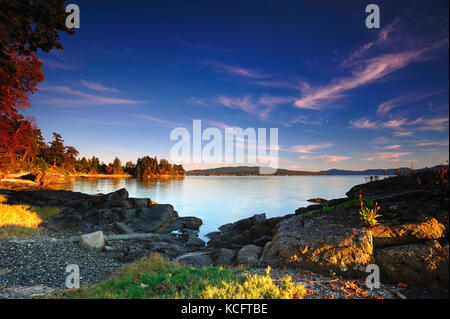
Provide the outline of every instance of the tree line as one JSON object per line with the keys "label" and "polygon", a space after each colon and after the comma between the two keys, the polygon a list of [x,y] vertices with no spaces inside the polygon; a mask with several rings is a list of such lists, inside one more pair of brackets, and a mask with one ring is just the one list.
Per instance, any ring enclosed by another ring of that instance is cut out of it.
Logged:
{"label": "tree line", "polygon": [[74,30],[66,28],[65,0],[0,0],[0,158],[0,172],[9,172],[47,170],[51,168],[64,173],[119,174],[126,173],[138,176],[147,176],[165,174],[185,174],[182,165],[172,165],[166,160],[148,156],[138,159],[136,164],[128,162],[123,165],[118,157],[110,164],[101,163],[95,156],[89,159],[76,157],[80,154],[75,147],[64,145],[64,141],[61,135],[53,132],[53,139],[50,143],[45,142],[34,118],[26,118],[22,113],[32,106],[29,100],[29,95],[38,92],[37,85],[44,80],[44,74],[41,69],[43,63],[35,53],[39,51],[48,52],[55,48],[59,50],[64,49],[59,37],[60,32],[74,35]]}
{"label": "tree line", "polygon": [[0,167],[0,171],[10,172],[27,170],[28,171],[44,171],[51,170],[66,174],[127,174],[140,177],[163,175],[184,175],[185,171],[182,165],[171,164],[165,159],[159,160],[155,157],[146,156],[138,159],[136,163],[129,161],[124,163],[116,156],[112,163],[107,164],[100,161],[99,157],[85,158],[87,157],[78,158],[79,152],[74,146],[65,145],[62,136],[54,131],[53,136],[53,140],[48,143],[45,142],[40,129],[34,128],[31,133],[28,148],[12,154],[4,161]]}

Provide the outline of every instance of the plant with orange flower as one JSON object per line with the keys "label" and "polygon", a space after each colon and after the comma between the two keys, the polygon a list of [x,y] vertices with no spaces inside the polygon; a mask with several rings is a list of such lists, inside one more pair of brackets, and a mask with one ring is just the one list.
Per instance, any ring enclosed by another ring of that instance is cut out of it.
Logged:
{"label": "plant with orange flower", "polygon": [[376,213],[381,209],[379,208],[377,201],[375,204],[373,208],[368,208],[370,207],[365,206],[363,199],[362,201],[362,197],[361,193],[359,197],[360,201],[360,208],[359,215],[360,219],[364,222],[365,226],[372,228],[373,227],[380,223],[378,222],[377,218],[383,216]]}

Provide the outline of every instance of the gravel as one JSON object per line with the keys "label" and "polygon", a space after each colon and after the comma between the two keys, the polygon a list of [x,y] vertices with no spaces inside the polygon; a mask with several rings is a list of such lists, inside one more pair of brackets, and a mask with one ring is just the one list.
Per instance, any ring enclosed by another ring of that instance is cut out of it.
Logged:
{"label": "gravel", "polygon": [[[276,282],[282,277],[287,275],[291,276],[293,282],[304,285],[307,290],[307,292],[303,299],[401,299],[403,289],[398,286],[380,283],[380,288],[369,289],[365,285],[365,279],[347,279],[340,276],[328,276],[315,273],[306,270],[296,269],[271,269],[270,274],[271,278]],[[266,274],[266,268],[254,268],[251,270],[242,273],[262,274]]]}
{"label": "gravel", "polygon": [[65,271],[67,265],[72,264],[78,265],[80,272],[80,285],[83,286],[99,282],[109,277],[121,268],[123,264],[115,259],[107,258],[101,250],[87,249],[80,247],[77,243],[59,240],[52,242],[12,243],[0,243],[0,297],[7,298],[8,296],[7,290],[13,287],[32,287],[41,285],[58,290],[66,288],[66,277],[70,274]]}

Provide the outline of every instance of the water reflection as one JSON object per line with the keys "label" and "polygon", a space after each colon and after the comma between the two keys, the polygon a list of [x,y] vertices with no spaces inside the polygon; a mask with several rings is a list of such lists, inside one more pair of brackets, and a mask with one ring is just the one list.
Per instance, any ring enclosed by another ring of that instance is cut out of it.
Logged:
{"label": "water reflection", "polygon": [[265,212],[268,218],[292,213],[299,207],[309,205],[307,199],[318,197],[329,199],[333,198],[344,197],[346,192],[353,186],[364,182],[364,176],[315,176],[239,177],[217,176],[201,177],[190,176],[186,177],[173,179],[169,178],[147,179],[123,178],[88,178],[76,179],[65,188],[90,194],[111,192],[126,187],[131,197],[148,197],[159,203],[171,203],[181,216],[196,216],[203,219],[204,223],[199,234],[203,235],[215,230],[221,225],[227,223],[259,213]]}

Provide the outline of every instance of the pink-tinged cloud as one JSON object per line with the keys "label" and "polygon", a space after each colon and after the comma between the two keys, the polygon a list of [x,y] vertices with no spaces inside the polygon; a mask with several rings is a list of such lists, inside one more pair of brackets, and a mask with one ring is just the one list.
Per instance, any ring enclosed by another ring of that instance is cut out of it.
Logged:
{"label": "pink-tinged cloud", "polygon": [[374,153],[371,153],[368,158],[364,158],[363,160],[368,161],[378,160],[385,161],[398,161],[400,158],[411,154],[411,152],[378,152]]}
{"label": "pink-tinged cloud", "polygon": [[254,79],[262,79],[270,77],[270,75],[268,74],[259,73],[255,71],[246,68],[240,67],[233,65],[215,62],[210,61],[206,63],[206,65],[212,67],[214,71],[227,74],[234,75],[241,77],[249,78]]}
{"label": "pink-tinged cloud", "polygon": [[220,96],[214,101],[214,104],[218,104],[226,107],[232,109],[239,109],[245,112],[256,115],[261,119],[267,119],[270,113],[279,105],[285,104],[293,101],[294,98],[290,97],[277,96],[263,95],[257,99],[250,95],[242,97],[238,97]]}
{"label": "pink-tinged cloud", "polygon": [[364,129],[374,129],[378,128],[378,123],[376,122],[370,121],[369,119],[365,118],[360,118],[362,119],[352,120],[350,122],[351,127],[355,128]]}
{"label": "pink-tinged cloud", "polygon": [[413,131],[401,130],[400,131],[396,131],[392,134],[395,136],[400,137],[410,137],[414,135],[414,132]]}
{"label": "pink-tinged cloud", "polygon": [[449,126],[449,118],[447,117],[435,117],[431,118],[421,117],[407,124],[416,127],[417,130],[438,131],[444,131],[448,130]]}
{"label": "pink-tinged cloud", "polygon": [[430,51],[444,46],[448,44],[448,38],[431,46],[420,49],[412,50],[408,50],[401,52],[385,54],[378,57],[363,60],[352,72],[351,76],[334,80],[331,84],[314,89],[306,90],[305,94],[299,99],[295,101],[294,105],[299,108],[319,110],[328,104],[343,97],[347,91],[351,90],[378,80],[389,74],[405,67],[411,64],[424,59],[424,54]]}
{"label": "pink-tinged cloud", "polygon": [[235,109],[240,109],[246,112],[250,113],[254,113],[256,109],[257,109],[255,104],[253,103],[252,98],[251,96],[245,96],[241,98],[229,97],[225,96],[221,96],[216,99],[217,103],[228,108]]}
{"label": "pink-tinged cloud", "polygon": [[78,105],[82,106],[91,105],[134,105],[144,103],[144,101],[139,101],[131,99],[110,98],[110,97],[101,96],[84,93],[84,92],[67,87],[63,86],[45,86],[40,88],[40,90],[78,97],[77,99],[71,98],[57,98],[53,97],[48,99],[47,102],[51,104],[61,106],[61,107]]}
{"label": "pink-tinged cloud", "polygon": [[416,102],[424,99],[447,91],[448,90],[441,90],[439,91],[433,92],[425,94],[420,94],[414,93],[407,95],[388,100],[382,103],[378,106],[377,115],[378,116],[383,116],[385,115],[393,109],[398,107]]}
{"label": "pink-tinged cloud", "polygon": [[418,147],[431,146],[449,146],[449,140],[447,139],[448,140],[436,141],[423,141],[416,144],[414,145]]}
{"label": "pink-tinged cloud", "polygon": [[314,156],[305,155],[298,157],[303,160],[321,160],[327,162],[337,162],[351,159],[351,158],[346,156],[330,155],[320,155]]}
{"label": "pink-tinged cloud", "polygon": [[99,83],[95,83],[86,81],[85,80],[81,80],[81,83],[85,86],[91,89],[102,92],[111,92],[118,93],[119,91],[118,89],[112,88],[107,87]]}
{"label": "pink-tinged cloud", "polygon": [[402,118],[404,119],[395,119],[387,121],[381,124],[382,127],[395,130],[402,130],[404,125],[407,123],[407,118]]}
{"label": "pink-tinged cloud", "polygon": [[294,146],[289,148],[288,151],[298,153],[311,153],[314,151],[325,148],[331,147],[334,145],[331,143],[324,143],[320,144],[316,144],[304,145],[300,145]]}
{"label": "pink-tinged cloud", "polygon": [[397,145],[399,144],[395,145],[389,145],[382,148],[382,149],[387,150],[392,150],[401,148],[401,145]]}
{"label": "pink-tinged cloud", "polygon": [[143,119],[161,124],[161,125],[173,128],[182,127],[186,127],[186,125],[181,123],[174,122],[172,121],[154,117],[153,116],[145,115],[146,114],[142,115],[136,114],[135,116]]}
{"label": "pink-tinged cloud", "polygon": [[390,44],[393,41],[389,37],[399,23],[399,19],[397,17],[393,22],[379,30],[376,39],[360,46],[355,49],[350,53],[348,58],[341,63],[341,67],[348,67],[355,64],[360,63],[363,58],[368,54],[370,50],[384,45]]}

